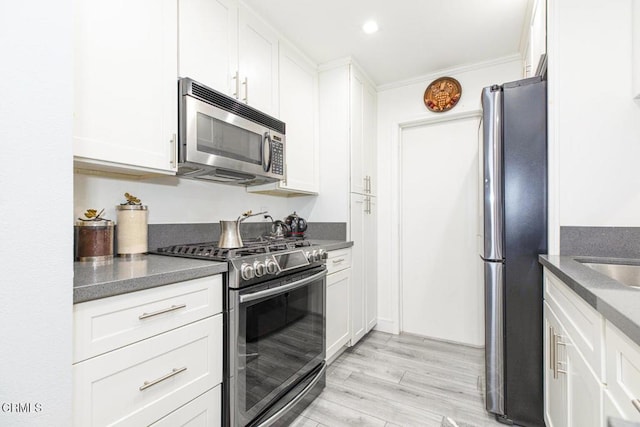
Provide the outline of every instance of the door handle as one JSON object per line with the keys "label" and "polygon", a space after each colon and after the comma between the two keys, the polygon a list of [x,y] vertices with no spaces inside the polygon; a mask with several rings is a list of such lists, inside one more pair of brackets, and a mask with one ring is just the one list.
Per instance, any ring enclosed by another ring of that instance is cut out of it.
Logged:
{"label": "door handle", "polygon": [[245,77],[245,78],[242,84],[245,86],[245,96],[243,99],[243,100],[247,105],[248,103],[248,77]]}
{"label": "door handle", "polygon": [[239,71],[236,71],[234,77],[231,78],[236,81],[235,82],[234,87],[235,85],[235,93],[234,91],[233,96],[237,99],[239,99],[239,84],[240,86],[239,77]]}

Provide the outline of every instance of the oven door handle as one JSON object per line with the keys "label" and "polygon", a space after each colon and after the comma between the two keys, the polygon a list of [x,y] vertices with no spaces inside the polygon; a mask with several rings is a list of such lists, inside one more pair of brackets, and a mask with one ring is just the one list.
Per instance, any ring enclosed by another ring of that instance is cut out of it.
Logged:
{"label": "oven door handle", "polygon": [[253,301],[259,299],[276,295],[287,292],[292,290],[306,285],[319,279],[323,278],[328,274],[326,269],[321,272],[295,282],[274,288],[271,288],[256,292],[244,295],[240,295],[240,304]]}
{"label": "oven door handle", "polygon": [[326,370],[326,365],[323,365],[319,372],[318,372],[313,380],[294,398],[282,408],[277,412],[271,416],[267,419],[261,422],[255,427],[267,427],[272,425],[288,411],[293,407],[308,394],[311,389],[315,386],[322,377]]}

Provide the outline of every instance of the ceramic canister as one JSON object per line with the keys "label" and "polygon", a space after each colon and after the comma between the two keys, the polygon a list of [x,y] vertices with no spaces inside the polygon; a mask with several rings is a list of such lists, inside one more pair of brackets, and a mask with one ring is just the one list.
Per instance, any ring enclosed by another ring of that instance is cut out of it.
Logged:
{"label": "ceramic canister", "polygon": [[147,206],[130,204],[116,205],[117,223],[116,232],[118,256],[135,256],[145,254],[148,250],[148,229],[147,225],[148,213]]}

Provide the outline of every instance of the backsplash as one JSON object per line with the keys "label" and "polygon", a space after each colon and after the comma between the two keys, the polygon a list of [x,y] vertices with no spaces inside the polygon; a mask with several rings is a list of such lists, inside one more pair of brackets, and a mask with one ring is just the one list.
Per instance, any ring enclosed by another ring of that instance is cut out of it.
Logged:
{"label": "backsplash", "polygon": [[[128,192],[141,199],[143,205],[148,206],[149,211],[148,224],[177,224],[216,223],[221,220],[235,220],[244,212],[251,210],[255,212],[266,210],[275,219],[284,219],[294,211],[307,220],[334,221],[334,218],[311,218],[316,196],[306,196],[290,198],[249,193],[242,187],[185,179],[172,176],[137,179],[121,175],[90,175],[77,172],[74,176],[74,217],[70,218],[69,226],[89,208],[105,209],[104,218],[116,220],[115,205],[124,202],[124,193]],[[261,221],[257,218],[251,218],[250,222]],[[339,220],[346,221],[346,217]]]}
{"label": "backsplash", "polygon": [[622,258],[640,258],[640,227],[595,227],[573,226],[562,226],[560,229],[560,255],[567,255]]}
{"label": "backsplash", "polygon": [[[194,243],[216,241],[219,239],[220,231],[219,223],[194,223],[190,224],[149,224],[149,250],[174,244],[187,243]],[[312,239],[333,240],[346,240],[346,223],[333,223],[309,222],[305,237]],[[256,237],[270,233],[271,229],[271,222],[243,222],[241,225],[241,233],[243,238],[247,238]]]}

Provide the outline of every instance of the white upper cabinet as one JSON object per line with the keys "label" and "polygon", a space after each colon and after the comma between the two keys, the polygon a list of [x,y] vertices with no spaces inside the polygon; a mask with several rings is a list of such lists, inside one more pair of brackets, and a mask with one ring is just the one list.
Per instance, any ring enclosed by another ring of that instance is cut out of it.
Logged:
{"label": "white upper cabinet", "polygon": [[247,191],[283,195],[294,195],[317,194],[319,182],[318,121],[318,76],[316,65],[309,61],[296,49],[285,42],[281,41],[279,52],[279,83],[280,119],[286,123],[286,179],[274,184],[268,184],[260,186],[248,187]]}
{"label": "white upper cabinet", "polygon": [[239,89],[239,99],[265,113],[278,117],[279,113],[278,94],[278,35],[258,17],[243,7],[239,8],[239,49],[238,53],[239,61],[238,83]]}
{"label": "white upper cabinet", "polygon": [[188,77],[223,93],[234,97],[238,59],[237,39],[238,35],[238,7],[235,0],[179,0],[179,77]]}
{"label": "white upper cabinet", "polygon": [[375,152],[376,148],[376,114],[377,96],[373,86],[360,71],[357,67],[351,65],[350,72],[351,140],[351,192],[363,194],[370,194],[375,195],[376,180],[374,175],[376,158]]}
{"label": "white upper cabinet", "polygon": [[181,77],[189,77],[203,84],[237,99],[267,114],[278,117],[279,113],[278,96],[278,35],[262,20],[235,0],[179,0],[179,72]]}
{"label": "white upper cabinet", "polygon": [[134,170],[147,172],[174,173],[176,168],[177,100],[176,80],[177,74],[177,0],[140,0],[133,2],[118,0],[106,2],[75,0],[74,5],[74,118],[73,143],[74,157],[77,166],[98,169]]}

